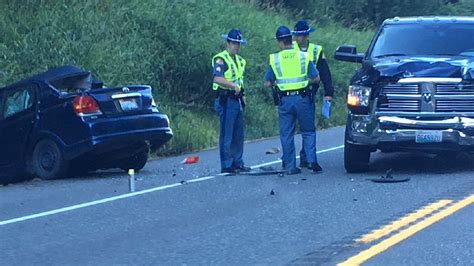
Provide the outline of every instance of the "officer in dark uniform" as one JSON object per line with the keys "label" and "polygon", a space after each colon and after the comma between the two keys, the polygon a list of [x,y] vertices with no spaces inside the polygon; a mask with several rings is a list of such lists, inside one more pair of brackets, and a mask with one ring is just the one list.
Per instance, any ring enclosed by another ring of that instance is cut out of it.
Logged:
{"label": "officer in dark uniform", "polygon": [[221,173],[249,172],[250,168],[244,166],[243,157],[244,130],[243,113],[245,105],[244,90],[244,76],[246,61],[238,54],[241,44],[247,43],[239,29],[233,29],[227,34],[223,35],[227,42],[225,50],[217,54],[212,58],[213,76],[213,89],[217,95],[214,106],[220,117],[220,132],[219,143],[221,167]]}
{"label": "officer in dark uniform", "polygon": [[293,48],[292,41],[292,34],[289,28],[285,26],[280,26],[276,33],[276,37],[280,51],[269,56],[269,64],[265,76],[265,86],[271,88],[276,85],[279,102],[278,100],[279,127],[280,137],[283,153],[283,164],[287,174],[297,174],[301,172],[301,169],[296,167],[296,157],[295,152],[294,137],[296,126],[296,121],[298,121],[304,141],[305,149],[308,153],[307,160],[311,169],[315,172],[320,171],[316,159],[316,149],[315,142],[316,140],[314,104],[310,96],[309,85],[319,82],[319,77],[318,72],[313,63],[309,58],[308,54]]}
{"label": "officer in dark uniform", "polygon": [[[309,41],[309,34],[315,31],[315,29],[309,26],[307,20],[299,20],[296,24],[292,33],[294,37],[293,45],[295,49],[308,53],[310,58],[314,63],[319,72],[322,82],[324,86],[325,93],[325,97],[324,101],[331,102],[334,92],[334,88],[332,82],[332,78],[330,70],[325,56],[323,51],[323,47]],[[309,165],[305,151],[304,138],[302,148],[300,152],[300,167],[308,167]],[[311,90],[314,98],[319,86],[318,84],[313,84]],[[318,168],[322,169],[318,163]]]}

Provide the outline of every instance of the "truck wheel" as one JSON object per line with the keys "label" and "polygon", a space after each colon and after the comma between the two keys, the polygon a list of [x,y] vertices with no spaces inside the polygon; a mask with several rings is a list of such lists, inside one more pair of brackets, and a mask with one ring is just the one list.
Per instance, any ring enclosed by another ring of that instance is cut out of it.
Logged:
{"label": "truck wheel", "polygon": [[31,161],[31,165],[33,174],[42,179],[54,179],[64,177],[68,167],[68,162],[64,158],[62,152],[57,143],[52,140],[48,139],[43,139],[37,143],[33,151]]}
{"label": "truck wheel", "polygon": [[345,168],[348,173],[357,173],[369,171],[370,151],[368,148],[364,146],[356,145],[348,143],[346,139],[344,147],[344,164]]}

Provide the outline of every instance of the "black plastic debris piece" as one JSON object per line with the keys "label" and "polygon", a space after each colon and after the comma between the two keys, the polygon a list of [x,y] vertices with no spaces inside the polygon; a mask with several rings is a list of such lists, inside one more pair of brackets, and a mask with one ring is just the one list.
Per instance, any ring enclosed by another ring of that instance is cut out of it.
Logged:
{"label": "black plastic debris piece", "polygon": [[276,147],[274,147],[270,148],[270,149],[266,151],[266,154],[276,154],[280,152],[280,148]]}
{"label": "black plastic debris piece", "polygon": [[410,180],[410,178],[409,177],[405,178],[396,178],[392,176],[393,169],[392,168],[388,170],[387,171],[384,177],[383,175],[378,178],[371,178],[367,180],[369,180],[376,183],[391,183],[406,182]]}
{"label": "black plastic debris piece", "polygon": [[284,172],[284,170],[277,170],[276,168],[268,166],[263,166],[258,169],[259,170],[252,169],[251,171],[247,172],[241,172],[229,174],[227,175],[246,175],[255,176],[274,175],[283,174]]}
{"label": "black plastic debris piece", "polygon": [[275,193],[273,189],[270,191],[270,195],[275,195]]}
{"label": "black plastic debris piece", "polygon": [[186,180],[182,180],[180,183],[183,185],[187,184],[187,181]]}
{"label": "black plastic debris piece", "polygon": [[304,181],[308,180],[305,178],[300,179],[303,181]]}
{"label": "black plastic debris piece", "polygon": [[274,167],[268,166],[261,166],[259,169],[263,171],[275,171],[276,169]]}
{"label": "black plastic debris piece", "polygon": [[271,171],[254,171],[242,173],[239,173],[239,175],[245,175],[256,176],[273,175],[277,175],[282,174],[285,172],[282,170],[275,170]]}

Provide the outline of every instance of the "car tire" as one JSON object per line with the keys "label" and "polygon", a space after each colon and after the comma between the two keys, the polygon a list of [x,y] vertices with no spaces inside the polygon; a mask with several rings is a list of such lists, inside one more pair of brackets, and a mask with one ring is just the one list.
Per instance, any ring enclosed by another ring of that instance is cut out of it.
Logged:
{"label": "car tire", "polygon": [[130,169],[133,169],[138,172],[139,171],[144,168],[148,160],[149,156],[149,150],[148,145],[145,150],[139,152],[132,156],[128,158],[123,160],[120,164],[120,169],[127,171]]}
{"label": "car tire", "polygon": [[63,177],[67,173],[68,163],[64,158],[64,157],[60,148],[56,142],[50,139],[43,139],[36,144],[32,155],[31,162],[32,173],[38,177],[42,179],[55,179]]}

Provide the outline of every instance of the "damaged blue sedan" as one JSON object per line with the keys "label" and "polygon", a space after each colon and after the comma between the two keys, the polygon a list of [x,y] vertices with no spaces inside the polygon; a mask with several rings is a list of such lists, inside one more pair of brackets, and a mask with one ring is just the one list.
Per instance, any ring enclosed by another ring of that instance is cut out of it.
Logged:
{"label": "damaged blue sedan", "polygon": [[153,98],[151,86],[145,85],[133,85],[122,87],[107,88],[99,81],[94,81],[92,73],[73,66],[63,66],[34,76],[0,89],[0,139],[2,150],[0,154],[0,172],[3,177],[0,181],[9,179],[13,176],[32,174],[43,179],[53,179],[100,169],[115,168],[140,170],[144,167],[148,159],[150,151],[155,151],[165,144],[173,136],[168,117],[159,111]]}

